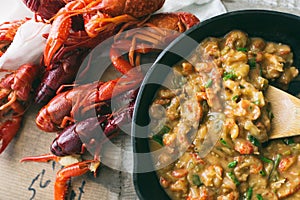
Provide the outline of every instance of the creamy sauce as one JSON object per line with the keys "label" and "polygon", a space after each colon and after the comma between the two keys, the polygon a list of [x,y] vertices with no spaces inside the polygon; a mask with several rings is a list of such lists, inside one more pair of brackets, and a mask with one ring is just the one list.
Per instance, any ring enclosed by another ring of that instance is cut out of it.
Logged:
{"label": "creamy sauce", "polygon": [[161,88],[150,108],[152,137],[150,144],[152,151],[163,148],[160,154],[153,158],[161,184],[172,199],[204,200],[209,199],[249,199],[298,199],[300,195],[300,138],[283,139],[272,141],[268,141],[268,134],[272,131],[271,122],[273,117],[271,105],[263,95],[271,81],[284,88],[298,75],[298,71],[293,65],[293,53],[288,45],[266,41],[260,38],[249,38],[247,34],[241,31],[234,30],[222,38],[206,38],[193,53],[189,59],[173,67],[173,73],[166,80],[171,83],[169,88]]}

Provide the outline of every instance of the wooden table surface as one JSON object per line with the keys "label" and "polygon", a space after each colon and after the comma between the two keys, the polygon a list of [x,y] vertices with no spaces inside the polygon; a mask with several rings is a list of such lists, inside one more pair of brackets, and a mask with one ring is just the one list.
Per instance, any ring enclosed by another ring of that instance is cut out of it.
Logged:
{"label": "wooden table surface", "polygon": [[[20,134],[19,133],[2,155],[0,155],[0,200],[13,200],[18,199],[23,200],[35,199],[37,200],[42,199],[47,200],[53,199],[53,184],[55,180],[55,172],[60,169],[60,165],[53,162],[45,163],[19,163],[20,158],[30,155],[36,155],[48,153],[50,144],[56,135],[49,133],[44,133],[38,130],[34,122],[35,117],[40,107],[32,106],[29,110]],[[132,174],[102,165],[96,179],[91,172],[86,175],[72,179],[72,199],[91,199],[105,199],[113,200],[122,199],[127,200],[139,199],[136,195],[132,180]],[[300,15],[300,4],[298,0],[277,0],[272,1],[268,0],[222,0],[228,12],[229,11],[247,9],[269,9],[292,13]],[[115,166],[122,166],[129,169],[132,167],[132,159],[125,151],[119,151],[109,152],[109,157],[105,158]],[[131,144],[130,137],[125,135],[115,141],[116,145],[123,148],[126,151],[131,151]]]}

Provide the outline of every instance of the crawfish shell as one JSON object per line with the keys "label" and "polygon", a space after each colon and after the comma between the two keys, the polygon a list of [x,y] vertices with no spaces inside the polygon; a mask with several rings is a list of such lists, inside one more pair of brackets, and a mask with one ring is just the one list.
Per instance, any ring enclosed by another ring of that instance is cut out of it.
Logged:
{"label": "crawfish shell", "polygon": [[53,17],[58,11],[61,8],[65,5],[65,2],[62,0],[23,0],[23,1],[28,8],[35,13],[40,16],[44,19],[49,19]]}

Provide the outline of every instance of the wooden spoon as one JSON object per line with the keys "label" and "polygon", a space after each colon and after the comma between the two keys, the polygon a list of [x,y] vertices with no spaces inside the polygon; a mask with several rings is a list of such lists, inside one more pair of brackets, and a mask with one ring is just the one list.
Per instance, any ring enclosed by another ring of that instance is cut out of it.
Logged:
{"label": "wooden spoon", "polygon": [[283,91],[272,86],[269,86],[266,93],[266,97],[271,104],[272,112],[274,116],[271,126],[272,126],[272,130],[269,136],[270,139],[274,139],[278,138],[287,137],[298,135],[300,135],[300,99]]}

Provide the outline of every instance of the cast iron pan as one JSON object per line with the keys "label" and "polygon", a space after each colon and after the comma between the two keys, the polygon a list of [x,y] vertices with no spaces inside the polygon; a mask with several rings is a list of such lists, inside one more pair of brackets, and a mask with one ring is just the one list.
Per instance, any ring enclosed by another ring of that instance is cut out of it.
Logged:
{"label": "cast iron pan", "polygon": [[[143,200],[147,200],[170,199],[160,185],[155,171],[143,172],[143,168],[152,165],[151,156],[141,158],[140,153],[145,153],[149,152],[149,148],[147,136],[149,129],[140,127],[146,127],[149,123],[149,119],[148,110],[155,96],[157,90],[161,85],[152,83],[161,83],[170,71],[168,70],[162,70],[161,65],[167,66],[171,67],[189,55],[203,39],[210,36],[215,37],[222,37],[231,30],[237,29],[248,33],[249,37],[261,37],[268,41],[281,42],[291,46],[294,56],[294,65],[300,69],[300,17],[293,15],[274,11],[258,10],[246,10],[244,11],[236,11],[217,16],[205,21],[194,27],[178,38],[173,42],[160,54],[158,58],[149,70],[142,84],[137,98],[136,105],[133,116],[132,131],[132,141],[134,153],[134,172],[138,172],[133,174],[134,184],[138,197]],[[300,83],[296,81],[290,85],[288,92],[296,94],[300,92]]]}

